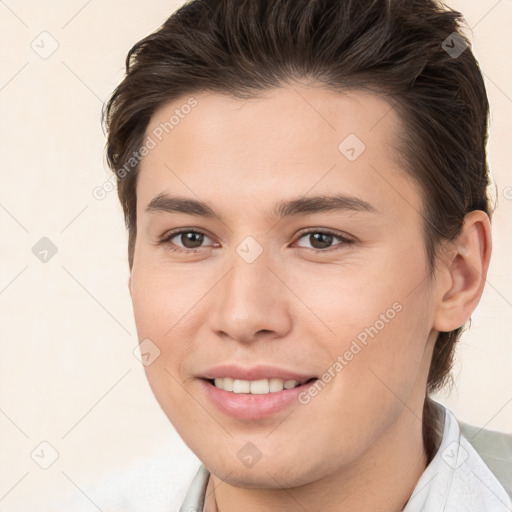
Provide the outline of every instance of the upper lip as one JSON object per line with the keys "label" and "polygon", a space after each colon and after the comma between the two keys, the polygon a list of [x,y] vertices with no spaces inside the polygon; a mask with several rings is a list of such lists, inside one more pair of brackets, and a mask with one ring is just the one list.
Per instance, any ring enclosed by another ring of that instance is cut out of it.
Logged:
{"label": "upper lip", "polygon": [[274,366],[264,365],[260,365],[249,367],[244,367],[236,365],[225,364],[210,368],[203,373],[200,377],[209,380],[217,378],[230,378],[249,381],[276,378],[284,380],[295,380],[299,382],[305,382],[312,378],[317,378],[314,375],[292,371]]}

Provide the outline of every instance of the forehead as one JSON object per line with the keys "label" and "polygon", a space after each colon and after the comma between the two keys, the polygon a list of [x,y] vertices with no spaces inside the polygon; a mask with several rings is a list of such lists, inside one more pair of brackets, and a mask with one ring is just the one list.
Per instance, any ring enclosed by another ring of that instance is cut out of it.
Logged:
{"label": "forehead", "polygon": [[258,98],[240,99],[211,92],[182,97],[160,107],[150,120],[145,135],[154,146],[142,160],[137,188],[139,214],[154,196],[162,192],[201,197],[205,199],[217,198],[222,205],[238,201],[245,206],[248,200],[258,201],[258,207],[276,197],[304,195],[312,192],[324,194],[333,190],[374,199],[384,196],[397,196],[396,187],[407,188],[412,202],[417,203],[417,190],[400,165],[395,148],[401,124],[396,112],[384,98],[375,94],[359,91],[334,92],[321,87],[292,84],[266,91]]}

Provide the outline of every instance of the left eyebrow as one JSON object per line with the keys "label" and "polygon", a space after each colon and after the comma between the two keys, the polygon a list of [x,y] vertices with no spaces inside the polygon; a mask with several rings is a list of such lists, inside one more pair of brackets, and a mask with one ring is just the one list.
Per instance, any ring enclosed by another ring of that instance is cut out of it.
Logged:
{"label": "left eyebrow", "polygon": [[[293,216],[306,215],[323,212],[344,211],[378,213],[377,209],[369,203],[361,199],[354,196],[336,194],[338,195],[321,195],[309,197],[303,197],[286,201],[282,201],[277,204],[273,211],[273,218],[281,218]],[[165,212],[170,213],[182,213],[190,215],[221,219],[208,204],[202,201],[190,198],[177,196],[171,196],[167,194],[161,193],[151,200],[144,210],[149,213]]]}

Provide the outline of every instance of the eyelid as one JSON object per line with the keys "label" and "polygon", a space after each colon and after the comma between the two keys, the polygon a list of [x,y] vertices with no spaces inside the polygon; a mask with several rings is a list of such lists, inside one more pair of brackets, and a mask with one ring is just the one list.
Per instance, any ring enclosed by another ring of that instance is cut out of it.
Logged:
{"label": "eyelid", "polygon": [[297,238],[300,238],[305,235],[315,233],[320,233],[332,235],[340,238],[347,241],[351,241],[355,242],[355,238],[347,233],[338,231],[330,228],[312,227],[314,228],[306,228],[298,233]]}

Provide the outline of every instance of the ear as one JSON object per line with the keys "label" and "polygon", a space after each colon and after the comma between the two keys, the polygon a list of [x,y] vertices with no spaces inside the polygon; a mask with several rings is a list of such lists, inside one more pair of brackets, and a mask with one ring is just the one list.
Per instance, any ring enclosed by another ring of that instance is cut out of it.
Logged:
{"label": "ear", "polygon": [[469,319],[479,302],[482,294],[489,265],[492,247],[490,219],[484,211],[476,210],[466,215],[462,231],[456,240],[450,243],[447,250],[439,263],[440,271],[445,279],[439,279],[438,298],[433,328],[439,331],[450,331],[462,326]]}

